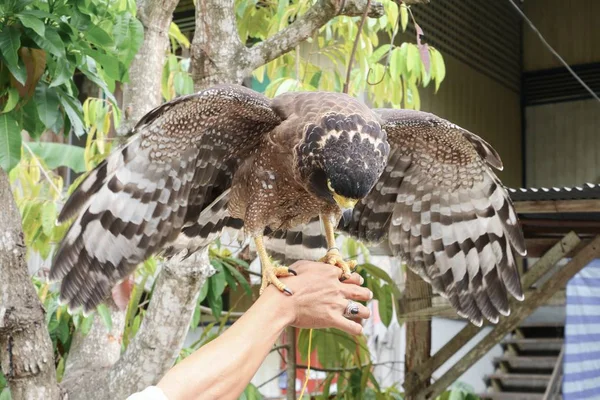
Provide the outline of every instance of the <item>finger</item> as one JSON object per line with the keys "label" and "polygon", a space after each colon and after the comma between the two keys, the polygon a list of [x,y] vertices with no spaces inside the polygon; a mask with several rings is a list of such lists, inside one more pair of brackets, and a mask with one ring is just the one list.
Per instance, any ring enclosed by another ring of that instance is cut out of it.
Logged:
{"label": "finger", "polygon": [[333,323],[334,327],[346,332],[352,335],[361,335],[363,328],[361,324],[346,318],[342,316],[339,316],[334,319]]}
{"label": "finger", "polygon": [[353,284],[361,286],[364,282],[364,279],[360,274],[356,273],[352,273],[350,277],[342,282],[345,284]]}
{"label": "finger", "polygon": [[[370,309],[362,304],[358,303],[353,303],[358,306],[358,313],[353,315],[350,319],[354,320],[359,319],[367,319],[371,316],[371,312]],[[342,315],[343,315],[348,305],[348,300],[341,305],[341,311]]]}
{"label": "finger", "polygon": [[289,267],[293,269],[299,274],[310,272],[308,271],[314,272],[315,269],[321,273],[325,276],[338,276],[340,269],[333,265],[320,262],[316,261],[298,260]]}
{"label": "finger", "polygon": [[367,288],[355,285],[342,284],[342,288],[341,290],[343,295],[347,299],[358,301],[367,301],[373,299],[373,292]]}

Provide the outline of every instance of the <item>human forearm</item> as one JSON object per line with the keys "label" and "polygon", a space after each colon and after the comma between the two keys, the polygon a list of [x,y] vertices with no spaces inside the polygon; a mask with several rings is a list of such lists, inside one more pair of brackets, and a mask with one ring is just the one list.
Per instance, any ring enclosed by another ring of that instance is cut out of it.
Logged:
{"label": "human forearm", "polygon": [[170,400],[187,399],[237,399],[248,383],[276,341],[282,331],[290,322],[289,313],[281,312],[287,300],[284,295],[270,287],[244,315],[221,336],[200,349],[169,371],[158,384]]}
{"label": "human forearm", "polygon": [[[339,328],[351,334],[361,334],[362,326],[354,320],[345,318],[343,314],[350,300],[365,301],[372,298],[372,293],[368,289],[359,287],[363,282],[361,277],[355,273],[342,284],[339,280],[339,268],[327,264],[307,262],[299,262],[291,266],[298,272],[297,276],[281,278],[294,294],[290,296],[280,293],[274,286],[269,286],[250,309],[231,327],[222,335],[210,343],[205,345],[169,371],[157,385],[169,400],[192,399],[237,399],[251,379],[285,327],[290,325],[299,328]],[[369,309],[358,303],[359,313],[354,317],[362,319],[370,317]]]}

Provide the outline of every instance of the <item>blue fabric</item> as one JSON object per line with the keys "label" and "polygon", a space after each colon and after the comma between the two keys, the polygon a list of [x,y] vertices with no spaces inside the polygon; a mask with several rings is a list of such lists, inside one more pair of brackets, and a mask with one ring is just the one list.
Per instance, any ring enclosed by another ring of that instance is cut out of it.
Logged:
{"label": "blue fabric", "polygon": [[600,399],[600,260],[595,260],[573,277],[567,285],[566,304],[565,345],[563,389],[563,400]]}

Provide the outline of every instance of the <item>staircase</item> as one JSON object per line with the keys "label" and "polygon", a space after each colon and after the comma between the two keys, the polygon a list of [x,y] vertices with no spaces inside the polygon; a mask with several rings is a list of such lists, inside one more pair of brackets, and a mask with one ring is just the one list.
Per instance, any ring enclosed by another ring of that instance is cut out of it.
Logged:
{"label": "staircase", "polygon": [[558,371],[555,370],[564,341],[564,327],[563,323],[543,322],[527,323],[526,321],[501,342],[504,352],[501,356],[494,359],[495,372],[486,377],[488,392],[480,394],[481,399],[500,400],[560,400],[563,396],[555,395],[544,397],[549,386],[555,387],[555,383]]}

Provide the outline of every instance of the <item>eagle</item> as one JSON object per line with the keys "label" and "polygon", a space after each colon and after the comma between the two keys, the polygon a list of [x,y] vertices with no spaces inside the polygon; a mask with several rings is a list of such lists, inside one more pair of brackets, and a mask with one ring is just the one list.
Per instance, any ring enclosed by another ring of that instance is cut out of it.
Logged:
{"label": "eagle", "polygon": [[[60,280],[60,299],[72,310],[81,308],[88,313],[108,297],[113,287],[133,272],[137,265],[153,254],[191,254],[208,246],[226,228],[239,230],[253,238],[262,268],[262,291],[269,283],[291,296],[293,292],[278,278],[295,274],[293,270],[274,262],[269,255],[268,238],[291,239],[291,244],[324,244],[328,250],[321,261],[340,267],[341,279],[349,277],[357,262],[344,260],[335,244],[336,230],[369,244],[382,243],[453,305],[459,315],[480,326],[484,318],[494,323],[510,312],[508,294],[522,301],[523,297],[515,256],[526,254],[524,239],[515,211],[506,189],[491,168],[503,169],[499,155],[484,139],[431,113],[398,109],[372,109],[347,94],[324,92],[290,92],[271,99],[241,85],[219,85],[165,103],[146,114],[131,131],[128,140],[91,171],[65,203],[57,222],[74,220],[55,254],[49,278],[54,281]],[[303,235],[304,227],[319,221],[324,234]]]}

